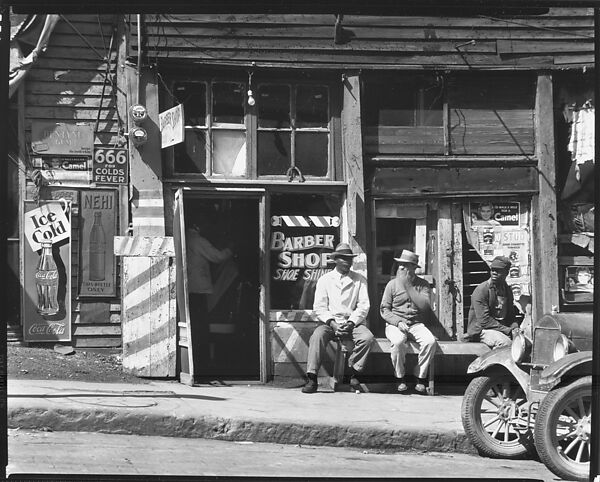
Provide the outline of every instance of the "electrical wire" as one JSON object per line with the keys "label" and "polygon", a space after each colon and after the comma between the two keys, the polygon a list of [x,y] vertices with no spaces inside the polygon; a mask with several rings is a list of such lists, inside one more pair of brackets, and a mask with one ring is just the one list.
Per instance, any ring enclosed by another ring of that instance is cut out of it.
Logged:
{"label": "electrical wire", "polygon": [[533,25],[525,22],[521,22],[489,16],[483,15],[478,15],[478,18],[486,19],[499,22],[503,22],[523,26],[528,27],[534,29],[560,33],[567,35],[585,38],[590,39],[594,39],[594,35],[588,35],[571,32],[553,28],[549,27],[545,27]]}

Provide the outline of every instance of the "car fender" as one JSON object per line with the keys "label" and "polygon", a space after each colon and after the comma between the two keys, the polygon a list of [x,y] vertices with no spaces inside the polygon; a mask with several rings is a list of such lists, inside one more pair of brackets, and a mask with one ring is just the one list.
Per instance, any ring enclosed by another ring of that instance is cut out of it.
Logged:
{"label": "car fender", "polygon": [[551,386],[555,386],[566,374],[577,368],[590,364],[589,370],[584,374],[591,374],[592,352],[590,351],[584,351],[569,354],[547,366],[541,373],[540,378],[540,384]]}
{"label": "car fender", "polygon": [[514,361],[511,356],[511,347],[504,347],[500,348],[494,349],[480,356],[471,363],[467,370],[467,374],[479,373],[495,366],[501,366],[508,370],[515,378],[519,384],[523,389],[526,394],[528,390],[529,378],[529,373],[521,369]]}

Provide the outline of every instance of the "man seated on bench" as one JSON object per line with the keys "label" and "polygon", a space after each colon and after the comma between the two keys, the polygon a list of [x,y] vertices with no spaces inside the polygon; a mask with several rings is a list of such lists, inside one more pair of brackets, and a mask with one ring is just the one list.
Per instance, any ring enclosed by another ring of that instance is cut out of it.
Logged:
{"label": "man seated on bench", "polygon": [[490,278],[477,286],[471,295],[471,306],[469,312],[467,334],[464,338],[465,341],[480,341],[492,349],[510,346],[512,337],[519,332],[519,325],[515,318],[515,308],[512,290],[505,281],[511,265],[510,260],[504,256],[497,256],[492,261],[490,267]]}
{"label": "man seated on bench", "polygon": [[317,378],[321,363],[329,342],[338,337],[352,342],[353,346],[348,362],[351,369],[350,385],[355,392],[361,390],[358,374],[363,371],[368,355],[375,340],[374,336],[364,323],[370,307],[366,278],[351,269],[355,255],[347,243],[339,243],[332,255],[336,268],[320,277],[317,282],[313,307],[318,319],[321,323],[316,328],[309,341],[307,364],[307,383],[302,389],[303,393],[315,393],[318,387]]}
{"label": "man seated on bench", "polygon": [[397,380],[397,392],[406,392],[408,388],[405,379],[405,367],[406,345],[408,340],[414,341],[419,345],[418,364],[415,369],[417,380],[415,391],[422,394],[426,393],[426,377],[429,367],[433,360],[437,347],[435,338],[431,332],[425,325],[430,319],[431,310],[430,301],[430,287],[428,282],[415,274],[419,259],[418,255],[408,250],[403,250],[400,257],[394,259],[399,265],[395,278],[389,281],[385,288],[380,307],[380,314],[386,322],[385,334],[391,343],[391,358]]}

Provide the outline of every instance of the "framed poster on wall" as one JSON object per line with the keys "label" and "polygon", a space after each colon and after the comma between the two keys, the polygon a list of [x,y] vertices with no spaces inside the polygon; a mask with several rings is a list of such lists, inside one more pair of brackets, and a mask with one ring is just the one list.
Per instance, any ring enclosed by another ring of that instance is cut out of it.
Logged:
{"label": "framed poster on wall", "polygon": [[79,296],[86,297],[111,297],[116,295],[116,258],[113,251],[114,239],[117,226],[117,195],[116,190],[108,189],[97,189],[95,190],[82,190],[80,201],[80,257]]}
{"label": "framed poster on wall", "polygon": [[69,218],[70,202],[41,202],[39,206],[34,201],[25,201],[24,232],[29,244],[24,245],[23,268],[23,293],[22,304],[23,340],[29,342],[54,342],[71,340],[71,227]]}

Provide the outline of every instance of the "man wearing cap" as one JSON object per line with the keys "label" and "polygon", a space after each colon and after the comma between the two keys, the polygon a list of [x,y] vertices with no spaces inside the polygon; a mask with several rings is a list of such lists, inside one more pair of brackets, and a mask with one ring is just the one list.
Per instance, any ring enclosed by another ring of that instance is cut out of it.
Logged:
{"label": "man wearing cap", "polygon": [[391,343],[391,358],[397,380],[397,390],[402,393],[408,390],[404,377],[405,371],[406,344],[408,340],[415,341],[419,346],[418,362],[415,372],[417,379],[415,390],[419,393],[426,393],[426,376],[430,365],[437,349],[435,337],[425,325],[430,319],[431,310],[430,301],[430,287],[428,282],[415,274],[419,259],[418,255],[408,250],[403,250],[400,257],[394,259],[399,265],[395,278],[387,282],[380,305],[380,313],[386,324],[385,334]]}
{"label": "man wearing cap", "polygon": [[519,326],[515,319],[515,310],[512,290],[505,281],[511,265],[510,260],[504,256],[497,256],[492,261],[490,268],[490,278],[477,286],[471,297],[471,306],[469,312],[467,335],[465,339],[471,341],[477,341],[478,339],[492,349],[511,345],[511,337],[519,330]]}
{"label": "man wearing cap", "polygon": [[352,342],[352,349],[348,362],[351,369],[351,387],[355,390],[360,390],[360,383],[358,376],[363,370],[375,337],[364,323],[370,307],[366,278],[351,269],[355,255],[348,244],[340,243],[333,252],[332,257],[336,265],[335,269],[325,274],[318,279],[316,287],[313,308],[320,323],[310,337],[307,364],[307,383],[302,389],[302,393],[313,393],[317,391],[317,375],[328,344],[336,337]]}

